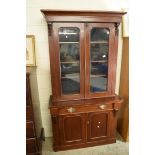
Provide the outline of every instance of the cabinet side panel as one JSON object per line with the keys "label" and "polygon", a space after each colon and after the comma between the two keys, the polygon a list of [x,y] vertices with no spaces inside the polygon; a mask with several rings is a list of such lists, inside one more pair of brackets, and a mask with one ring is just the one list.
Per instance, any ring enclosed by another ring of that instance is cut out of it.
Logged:
{"label": "cabinet side panel", "polygon": [[118,52],[118,43],[119,29],[119,24],[121,23],[114,23],[114,25],[115,29],[114,27],[112,34],[113,32],[114,47],[113,45],[112,55],[112,59],[111,57],[112,61],[112,66],[111,67],[112,73],[111,77],[112,79],[111,90],[112,92],[110,93],[115,94],[116,79],[116,72],[117,64],[117,60],[118,54],[117,56]]}
{"label": "cabinet side panel", "polygon": [[117,113],[116,113],[113,111],[111,111],[110,114],[110,118],[109,129],[110,137],[112,138],[116,138],[116,132],[117,118]]}
{"label": "cabinet side panel", "polygon": [[60,134],[59,121],[59,116],[52,116],[51,118],[52,122],[53,134],[53,147],[55,150],[55,147],[59,147],[60,145]]}

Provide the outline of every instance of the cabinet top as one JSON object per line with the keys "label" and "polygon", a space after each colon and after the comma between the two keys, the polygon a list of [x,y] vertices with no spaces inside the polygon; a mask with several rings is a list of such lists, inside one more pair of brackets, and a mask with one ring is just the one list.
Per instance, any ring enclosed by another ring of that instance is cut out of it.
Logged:
{"label": "cabinet top", "polygon": [[79,10],[81,11],[73,10],[57,10],[41,9],[41,11],[45,17],[46,21],[49,22],[68,22],[87,22],[121,22],[122,16],[127,13],[126,12],[120,11],[101,11]]}

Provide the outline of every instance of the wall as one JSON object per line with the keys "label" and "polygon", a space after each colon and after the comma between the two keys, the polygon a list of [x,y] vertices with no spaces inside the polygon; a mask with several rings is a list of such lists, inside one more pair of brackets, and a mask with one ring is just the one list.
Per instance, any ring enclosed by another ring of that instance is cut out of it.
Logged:
{"label": "wall", "polygon": [[[47,27],[47,25],[40,11],[40,9],[53,9],[74,10],[121,10],[121,8],[125,8],[128,7],[128,1],[126,0],[114,0],[116,1],[110,0],[62,0],[27,0],[27,11],[26,24],[27,22],[26,29],[27,27],[26,33],[35,35],[36,58],[37,66],[37,71],[36,69],[38,87],[41,112],[43,126],[45,130],[45,136],[47,137],[52,136],[51,127],[51,122],[50,113],[48,109],[48,103],[49,97],[51,93],[50,70],[49,55]],[[119,39],[118,61],[117,70],[116,91],[118,94],[119,86],[120,69],[121,63],[122,40],[122,39],[120,34]]]}
{"label": "wall", "polygon": [[34,113],[35,125],[35,126],[37,137],[40,137],[41,129],[43,127],[42,123],[40,103],[38,91],[37,75],[35,67],[34,68],[28,69],[26,69],[30,71],[30,80],[31,94],[33,106],[33,109],[36,109],[32,112]]}

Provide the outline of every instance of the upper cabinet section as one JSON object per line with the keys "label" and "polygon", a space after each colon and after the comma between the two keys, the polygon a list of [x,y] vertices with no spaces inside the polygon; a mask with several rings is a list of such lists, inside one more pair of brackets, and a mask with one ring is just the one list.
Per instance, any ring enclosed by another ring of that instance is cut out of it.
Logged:
{"label": "upper cabinet section", "polygon": [[49,45],[50,55],[51,68],[52,86],[53,100],[57,101],[62,100],[66,100],[79,99],[99,97],[108,96],[115,96],[115,84],[117,56],[118,32],[118,27],[122,19],[122,15],[126,13],[122,12],[113,12],[109,11],[105,12],[75,11],[61,11],[41,10],[45,17],[48,24]]}

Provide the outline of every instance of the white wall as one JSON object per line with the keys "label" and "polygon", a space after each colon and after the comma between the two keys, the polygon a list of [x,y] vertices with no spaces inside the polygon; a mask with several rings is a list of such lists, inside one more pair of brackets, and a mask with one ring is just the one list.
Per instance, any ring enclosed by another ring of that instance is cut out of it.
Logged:
{"label": "white wall", "polygon": [[30,75],[29,79],[30,77],[30,82],[31,92],[33,107],[35,109],[34,112],[35,123],[36,129],[36,133],[38,137],[40,136],[41,128],[43,127],[42,122],[41,116],[40,103],[38,91],[37,75],[35,67],[30,69],[31,71],[30,70]]}
{"label": "white wall", "polygon": [[[51,127],[51,122],[50,113],[48,107],[48,103],[49,97],[51,93],[50,70],[49,55],[47,27],[47,25],[40,11],[40,9],[53,9],[74,10],[110,10],[112,11],[117,10],[121,10],[121,8],[127,8],[128,6],[128,0],[74,0],[27,0],[27,15],[26,19],[27,27],[26,33],[35,35],[36,56],[37,68],[37,79],[39,94],[40,105],[41,109],[41,113],[43,126],[45,130],[45,136],[47,137],[52,136]],[[120,68],[121,64],[121,60],[122,42],[121,36],[120,34],[119,40],[118,61],[117,72],[116,89],[116,93],[118,93],[119,87]]]}

